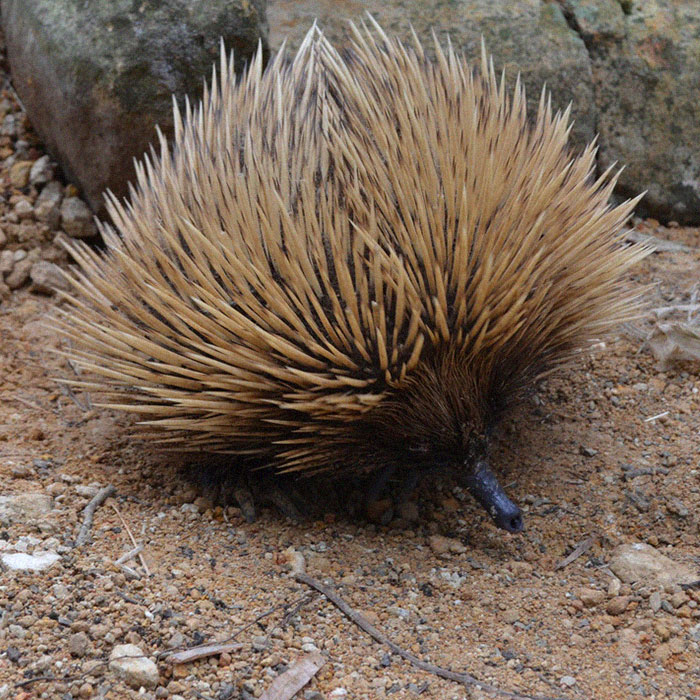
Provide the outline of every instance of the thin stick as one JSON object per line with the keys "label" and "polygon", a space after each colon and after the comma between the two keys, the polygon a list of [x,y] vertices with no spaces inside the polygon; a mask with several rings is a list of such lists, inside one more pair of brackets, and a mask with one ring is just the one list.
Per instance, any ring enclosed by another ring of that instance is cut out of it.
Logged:
{"label": "thin stick", "polygon": [[356,611],[343,599],[320,582],[304,573],[295,573],[295,579],[315,589],[321,593],[353,622],[378,642],[389,647],[392,651],[416,667],[445,679],[454,681],[468,687],[475,687],[485,692],[514,700],[567,700],[563,698],[554,698],[547,696],[524,695],[498,688],[489,684],[483,683],[468,673],[457,672],[434,665],[419,658],[402,648],[389,639],[385,634],[376,628],[360,613]]}
{"label": "thin stick", "polygon": [[124,564],[131,559],[140,554],[143,549],[143,545],[138,545],[124,554],[115,561],[115,564],[119,566]]}
{"label": "thin stick", "polygon": [[[303,600],[308,600],[308,594],[298,600],[288,603],[278,604],[261,613],[250,622],[246,624],[220,643],[226,643],[231,642],[236,639],[245,631],[273,613],[280,609],[286,609],[292,606],[296,606],[296,604]],[[177,651],[189,649],[186,647],[177,647],[175,648],[158,654],[158,658],[166,657]]]}
{"label": "thin stick", "polygon": [[195,647],[191,647],[185,650],[171,653],[164,658],[165,661],[174,664],[182,664],[191,662],[202,658],[238,650],[242,648],[244,644],[227,642],[229,643],[219,643],[199,645]]}
{"label": "thin stick", "polygon": [[116,492],[115,487],[110,484],[102,489],[97,493],[83,510],[84,519],[76,540],[75,546],[82,546],[88,541],[95,511],[101,505],[111,496]]}
{"label": "thin stick", "polygon": [[675,312],[680,312],[684,311],[691,313],[700,309],[700,304],[694,303],[690,304],[681,304],[673,306],[659,307],[652,309],[652,312],[658,317],[665,316]]}
{"label": "thin stick", "polygon": [[554,569],[556,571],[565,567],[577,559],[591,547],[595,540],[595,536],[589,536],[578,544],[570,554],[556,565]]}
{"label": "thin stick", "polygon": [[653,422],[669,414],[669,411],[665,411],[663,412],[658,414],[644,419],[644,422]]}
{"label": "thin stick", "polygon": [[28,407],[42,411],[47,410],[38,404],[31,401],[19,395],[16,395],[11,399],[19,402]]}
{"label": "thin stick", "polygon": [[72,389],[68,385],[62,384],[60,386],[62,393],[72,400],[75,404],[82,412],[86,412],[90,410],[89,406],[81,404]]}
{"label": "thin stick", "polygon": [[[128,525],[118,509],[114,504],[111,504],[115,512],[118,516],[121,522],[133,544],[136,549],[139,545],[136,541]],[[150,572],[145,559],[141,550],[138,554],[140,561],[146,575],[146,576],[150,576]]]}
{"label": "thin stick", "polygon": [[299,599],[295,605],[291,606],[289,610],[287,610],[279,624],[272,625],[268,631],[265,640],[265,646],[267,646],[275,629],[284,629],[291,619],[308,603],[309,603],[316,594],[310,593]]}
{"label": "thin stick", "polygon": [[652,244],[654,247],[654,252],[691,252],[693,248],[681,243],[647,234],[634,230],[630,230],[626,232],[625,238],[633,242]]}
{"label": "thin stick", "polygon": [[[66,361],[68,365],[73,372],[76,377],[82,375],[79,369],[72,360],[68,359]],[[88,410],[92,410],[92,403],[90,393],[84,390],[83,394],[85,398],[85,404]],[[72,389],[68,386],[68,390],[72,393]],[[74,400],[75,400],[77,404],[77,396]],[[72,344],[69,345],[72,347]]]}

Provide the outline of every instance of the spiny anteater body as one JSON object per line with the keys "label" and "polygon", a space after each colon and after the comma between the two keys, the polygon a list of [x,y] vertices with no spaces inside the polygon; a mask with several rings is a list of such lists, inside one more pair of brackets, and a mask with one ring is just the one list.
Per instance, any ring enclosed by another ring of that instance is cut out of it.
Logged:
{"label": "spiny anteater body", "polygon": [[69,356],[95,378],[73,383],[107,394],[106,405],[140,414],[142,428],[177,449],[232,453],[231,469],[263,466],[282,472],[337,474],[450,466],[462,471],[471,490],[503,528],[520,530],[520,516],[487,467],[488,431],[525,388],[634,312],[634,299],[622,282],[627,269],[647,252],[641,246],[624,246],[621,229],[637,200],[613,208],[607,203],[617,177],[608,171],[596,180],[593,145],[576,158],[567,151],[568,114],[553,114],[544,92],[535,121],[529,126],[521,86],[509,97],[485,55],[476,74],[450,47],[428,59],[418,41],[407,47],[374,27],[353,29],[354,47],[342,58],[314,28],[290,62],[280,53],[264,71],[259,53],[242,79],[236,81],[232,62],[225,61],[200,106],[176,114],[173,145],[145,159],[128,203],[109,202],[114,227],[101,226],[107,249],[102,255],[77,242],[69,246],[81,269],[73,275],[76,293],[60,324],[76,345]]}

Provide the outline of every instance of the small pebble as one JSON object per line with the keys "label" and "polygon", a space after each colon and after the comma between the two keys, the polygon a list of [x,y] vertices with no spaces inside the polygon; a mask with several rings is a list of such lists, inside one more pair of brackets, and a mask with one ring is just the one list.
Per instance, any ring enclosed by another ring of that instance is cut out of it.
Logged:
{"label": "small pebble", "polygon": [[606,607],[606,611],[608,614],[616,616],[622,614],[627,608],[629,604],[630,600],[627,596],[619,596],[609,601]]}
{"label": "small pebble", "polygon": [[33,185],[37,186],[46,184],[53,179],[54,169],[49,156],[45,154],[34,162],[31,168],[29,176],[29,182]]}
{"label": "small pebble", "polygon": [[30,201],[26,199],[20,199],[15,205],[13,210],[17,217],[21,221],[26,220],[32,218],[34,214],[34,209]]}
{"label": "small pebble", "polygon": [[33,165],[32,161],[21,160],[14,163],[10,168],[9,175],[10,184],[17,189],[23,189],[29,182],[30,172]]}
{"label": "small pebble", "polygon": [[578,591],[578,596],[584,606],[589,608],[597,606],[605,600],[606,596],[605,592],[595,589],[587,588],[583,588]]}
{"label": "small pebble", "polygon": [[428,540],[428,544],[433,552],[438,555],[444,555],[448,553],[453,553],[458,554],[466,552],[466,547],[458,540],[438,535],[431,535]]}
{"label": "small pebble", "polygon": [[86,655],[89,647],[89,640],[87,634],[84,632],[78,632],[71,635],[68,640],[68,648],[72,656],[77,657],[82,657]]}
{"label": "small pebble", "polygon": [[672,595],[669,601],[672,606],[676,609],[679,608],[690,600],[689,596],[683,591],[681,591]]}
{"label": "small pebble", "polygon": [[52,294],[58,289],[66,291],[70,290],[70,285],[62,269],[56,264],[42,260],[34,263],[30,269],[30,275],[33,290],[39,292],[46,294]]}
{"label": "small pebble", "polygon": [[60,208],[61,220],[61,225],[66,234],[74,238],[86,238],[94,236],[97,232],[92,213],[85,203],[79,197],[68,197],[63,200]]}
{"label": "small pebble", "polygon": [[30,258],[25,258],[15,263],[13,269],[5,278],[5,282],[10,289],[18,289],[26,284],[30,277],[30,272],[34,263]]}
{"label": "small pebble", "polygon": [[132,644],[115,645],[110,655],[109,668],[126,682],[130,686],[137,689],[142,686],[146,688],[155,688],[159,681],[159,673],[156,664],[149,658],[145,654],[140,647]]}

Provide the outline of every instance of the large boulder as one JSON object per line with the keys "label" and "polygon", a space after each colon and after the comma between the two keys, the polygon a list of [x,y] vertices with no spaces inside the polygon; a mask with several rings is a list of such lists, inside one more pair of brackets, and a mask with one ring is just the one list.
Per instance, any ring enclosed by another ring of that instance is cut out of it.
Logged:
{"label": "large boulder", "polygon": [[647,189],[640,213],[691,224],[700,224],[700,3],[696,0],[518,0],[463,0],[448,3],[437,0],[372,0],[344,5],[333,0],[299,0],[295,3],[269,0],[270,44],[276,49],[287,36],[295,47],[316,17],[325,33],[340,45],[348,44],[347,20],[362,21],[367,9],[387,31],[410,39],[410,24],[428,45],[433,27],[443,43],[448,33],[453,44],[472,60],[478,59],[481,34],[499,69],[504,66],[512,79],[519,69],[528,90],[528,104],[533,110],[544,82],[551,91],[554,107],[563,108],[571,101],[573,118],[572,143],[579,148],[600,131],[598,161],[600,173],[614,162],[626,166],[619,180],[618,194],[631,197]]}
{"label": "large boulder", "polygon": [[234,50],[238,67],[242,67],[261,41],[267,46],[265,0],[95,0],[2,0],[2,19],[14,86],[23,101],[32,124],[69,179],[81,187],[84,198],[96,213],[103,208],[103,193],[108,187],[121,196],[134,176],[133,157],[140,157],[155,137],[154,124],[159,124],[166,133],[172,128],[172,93],[179,98],[200,96],[204,77],[209,79],[222,37],[227,48]]}
{"label": "large boulder", "polygon": [[647,189],[642,208],[662,220],[674,219],[682,223],[700,224],[700,5],[697,0],[656,0],[652,2],[621,2],[617,0],[565,0],[565,7],[573,26],[585,42],[591,57],[600,140],[599,167],[604,168],[616,161],[626,166],[617,187],[622,194],[634,194]]}

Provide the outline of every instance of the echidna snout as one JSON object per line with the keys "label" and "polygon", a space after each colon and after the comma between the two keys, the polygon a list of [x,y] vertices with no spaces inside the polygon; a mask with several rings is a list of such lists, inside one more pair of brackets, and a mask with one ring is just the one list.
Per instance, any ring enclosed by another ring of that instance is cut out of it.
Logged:
{"label": "echidna snout", "polygon": [[510,500],[485,460],[479,460],[467,478],[466,484],[470,492],[489,514],[497,526],[509,532],[516,533],[523,530],[523,520],[520,508]]}

